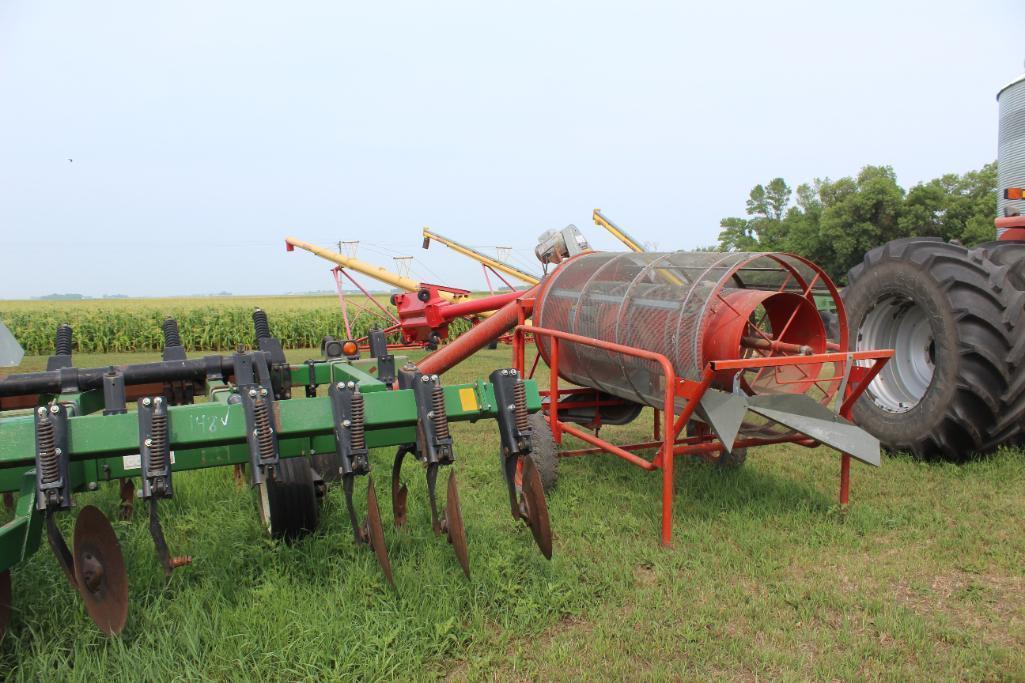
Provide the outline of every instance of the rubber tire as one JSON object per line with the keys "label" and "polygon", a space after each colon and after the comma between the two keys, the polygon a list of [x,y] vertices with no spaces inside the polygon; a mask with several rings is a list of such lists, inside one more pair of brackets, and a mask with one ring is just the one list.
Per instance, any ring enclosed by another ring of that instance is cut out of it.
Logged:
{"label": "rubber tire", "polygon": [[270,534],[274,538],[291,542],[311,533],[318,528],[320,519],[320,498],[317,494],[315,483],[316,476],[308,460],[303,457],[281,458],[278,464],[275,478],[267,482],[267,494],[270,510]]}
{"label": "rubber tire", "polygon": [[921,459],[941,458],[960,461],[993,448],[1003,437],[997,429],[1003,407],[1002,397],[1011,383],[1007,359],[1013,347],[1015,328],[1004,314],[1014,304],[1004,277],[980,249],[974,251],[933,238],[909,238],[891,242],[868,252],[861,263],[850,270],[844,296],[852,340],[858,340],[858,331],[869,311],[882,299],[894,295],[907,297],[922,308],[929,320],[934,343],[934,375],[919,403],[901,414],[883,409],[867,392],[853,407],[854,422],[875,436],[890,450],[910,452]]}
{"label": "rubber tire", "polygon": [[[1011,374],[1010,386],[1005,394],[1001,420],[998,426],[1002,440],[1018,444],[1025,443],[1025,334],[1018,333],[1016,345],[1012,350],[1009,359]],[[1025,319],[1025,242],[1005,241],[996,241],[978,245],[989,260],[993,262],[998,269],[1006,269],[1004,276],[1008,285],[1018,293],[1018,305],[1007,312],[1011,318],[1016,311],[1021,319]],[[1023,326],[1016,328],[1025,330],[1025,323],[1014,321]]]}
{"label": "rubber tire", "polygon": [[839,319],[837,313],[833,311],[819,310],[819,315],[823,323],[826,334],[826,338],[830,340],[839,340]]}
{"label": "rubber tire", "polygon": [[718,466],[725,469],[736,469],[741,467],[745,464],[747,456],[747,448],[738,448],[730,452],[723,452],[716,461]]}
{"label": "rubber tire", "polygon": [[[748,448],[737,448],[730,452],[722,452],[714,462],[720,467],[726,469],[734,469],[742,467],[746,461]],[[685,430],[686,435],[689,437],[697,434],[696,423],[693,421],[687,423]]]}
{"label": "rubber tire", "polygon": [[310,463],[315,473],[320,476],[323,482],[327,484],[333,484],[341,481],[340,466],[341,468],[341,459],[337,452],[331,452],[319,453],[310,457]]}
{"label": "rubber tire", "polygon": [[558,469],[559,465],[558,448],[547,420],[543,413],[537,412],[529,416],[530,425],[532,432],[532,442],[533,448],[530,457],[538,471],[544,491],[547,494],[553,490],[558,480]]}

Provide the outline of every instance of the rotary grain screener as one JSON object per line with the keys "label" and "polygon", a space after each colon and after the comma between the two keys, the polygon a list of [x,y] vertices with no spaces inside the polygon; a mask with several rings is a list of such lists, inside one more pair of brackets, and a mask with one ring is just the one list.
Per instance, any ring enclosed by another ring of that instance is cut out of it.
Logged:
{"label": "rotary grain screener", "polygon": [[[541,359],[550,367],[550,383],[543,395],[543,417],[533,417],[533,432],[550,432],[557,445],[566,433],[586,443],[588,447],[561,451],[561,458],[606,451],[648,470],[662,470],[662,542],[671,542],[673,458],[679,455],[699,455],[725,463],[741,463],[749,447],[778,443],[831,446],[840,451],[840,501],[848,503],[851,458],[879,466],[879,442],[850,421],[853,404],[892,354],[892,350],[850,349],[842,299],[828,276],[817,265],[792,254],[697,252],[644,253],[594,252],[573,226],[543,234],[536,255],[549,272],[531,289],[455,304],[424,297],[423,315],[408,323],[418,328],[405,333],[428,336],[469,305],[475,311],[494,310],[493,314],[417,364],[423,372],[443,373],[510,330],[514,330],[514,365],[520,373],[532,378]],[[646,442],[617,445],[598,435],[602,425],[622,425],[638,418],[644,407],[653,408],[652,438]],[[828,331],[819,310],[822,301],[828,299],[841,324]],[[533,362],[527,365],[527,346],[535,347]]]}

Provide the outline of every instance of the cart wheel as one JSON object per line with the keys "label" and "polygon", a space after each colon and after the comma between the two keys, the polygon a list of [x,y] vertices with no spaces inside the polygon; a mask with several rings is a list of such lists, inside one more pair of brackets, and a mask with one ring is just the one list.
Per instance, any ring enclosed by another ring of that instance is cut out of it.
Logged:
{"label": "cart wheel", "polygon": [[319,525],[320,511],[320,499],[317,494],[315,482],[319,477],[315,474],[307,458],[301,457],[281,458],[278,464],[273,480],[267,480],[257,488],[258,502],[261,520],[273,538],[292,541],[302,537],[316,530]]}
{"label": "cart wheel", "polygon": [[554,440],[550,426],[542,412],[532,414],[529,418],[530,424],[533,433],[532,438],[533,449],[530,457],[534,464],[540,478],[543,490],[547,494],[553,490],[558,480],[558,468],[559,464],[558,447]]}
{"label": "cart wheel", "polygon": [[[747,453],[747,448],[736,448],[730,452],[721,452],[715,462],[718,466],[727,469],[734,469],[743,466],[746,461]],[[698,434],[700,429],[709,429],[702,423],[697,423],[691,420],[686,427],[686,436],[694,436]]]}
{"label": "cart wheel", "polygon": [[746,461],[747,448],[738,448],[730,452],[722,452],[716,461],[719,466],[723,468],[732,469],[742,467]]}
{"label": "cart wheel", "polygon": [[325,484],[332,484],[341,481],[341,476],[340,472],[341,462],[340,458],[337,453],[332,451],[327,453],[321,453],[311,456],[310,461],[313,469],[318,476],[322,479]]}

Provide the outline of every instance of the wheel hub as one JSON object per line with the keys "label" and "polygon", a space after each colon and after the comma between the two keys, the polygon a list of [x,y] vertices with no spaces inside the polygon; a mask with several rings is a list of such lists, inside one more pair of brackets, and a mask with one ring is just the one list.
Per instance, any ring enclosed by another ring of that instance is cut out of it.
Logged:
{"label": "wheel hub", "polygon": [[923,309],[911,300],[896,296],[889,296],[879,301],[866,315],[859,330],[857,345],[858,350],[890,348],[894,349],[894,356],[869,386],[867,393],[880,408],[894,413],[904,413],[912,409],[921,401],[932,382],[935,369],[935,344],[929,319]]}

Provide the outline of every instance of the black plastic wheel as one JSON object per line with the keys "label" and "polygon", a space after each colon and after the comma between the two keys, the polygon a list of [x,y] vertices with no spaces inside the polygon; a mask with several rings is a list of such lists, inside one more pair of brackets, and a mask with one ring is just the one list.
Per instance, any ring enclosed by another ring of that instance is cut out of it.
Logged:
{"label": "black plastic wheel", "polygon": [[[745,464],[747,456],[747,448],[737,448],[730,452],[722,452],[715,461],[718,466],[727,469],[737,468],[741,467]],[[694,421],[690,421],[686,426],[686,436],[695,436],[698,432],[698,428],[701,427],[708,431],[709,428],[701,423]]]}
{"label": "black plastic wheel", "polygon": [[1009,435],[999,424],[1011,378],[1009,362],[1016,336],[1024,329],[1013,312],[1017,298],[1007,283],[1006,272],[996,267],[981,250],[971,250],[933,238],[912,238],[892,241],[867,253],[862,263],[850,270],[844,295],[853,346],[859,349],[893,348],[895,354],[853,409],[854,421],[879,439],[888,449],[908,451],[918,457],[962,460],[975,453],[987,452]]}
{"label": "black plastic wheel", "polygon": [[558,480],[558,468],[559,464],[558,447],[554,440],[551,429],[544,415],[540,412],[530,415],[529,419],[532,432],[532,441],[533,449],[530,457],[534,464],[540,477],[543,489],[546,494],[553,490]]}
{"label": "black plastic wheel", "polygon": [[326,453],[319,453],[310,457],[310,462],[315,474],[319,476],[324,483],[329,484],[336,483],[341,480],[341,475],[340,470],[341,464],[341,460],[336,452],[328,452]]}
{"label": "black plastic wheel", "polygon": [[308,460],[302,456],[280,459],[274,480],[268,480],[266,484],[266,502],[261,501],[261,513],[272,537],[288,541],[293,541],[316,530],[319,525],[321,500],[317,493],[316,480],[320,478],[313,470]]}

